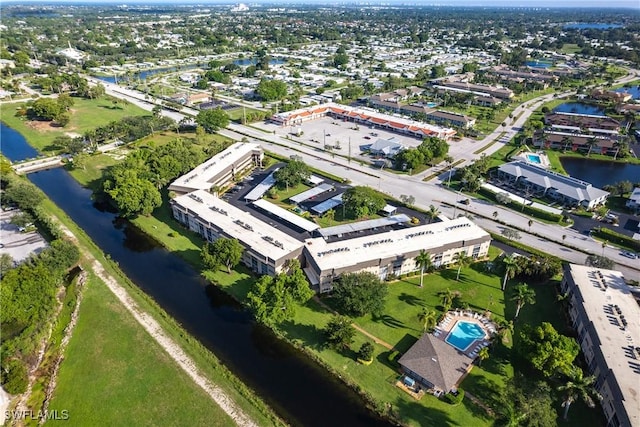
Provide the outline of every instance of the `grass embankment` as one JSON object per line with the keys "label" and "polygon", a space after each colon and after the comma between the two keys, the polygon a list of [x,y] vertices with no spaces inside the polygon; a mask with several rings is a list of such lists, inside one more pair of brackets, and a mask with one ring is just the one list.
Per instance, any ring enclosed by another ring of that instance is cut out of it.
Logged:
{"label": "grass embankment", "polygon": [[[187,420],[193,425],[229,426],[234,424],[221,408],[211,402],[211,398],[186,375],[136,321],[97,276],[91,275],[85,290],[77,324],[59,373],[55,395],[48,409],[61,411],[68,409],[70,420],[87,425],[144,425],[153,426],[159,423],[167,425],[178,425]],[[91,381],[86,387],[78,387],[79,380]]]}
{"label": "grass embankment", "polygon": [[[42,205],[72,231],[77,238],[82,253],[89,253],[101,262],[107,273],[114,277],[129,293],[141,310],[152,316],[161,326],[168,336],[176,342],[194,362],[199,371],[227,393],[239,407],[260,425],[283,425],[267,405],[219,362],[213,354],[189,334],[170,316],[124,275],[114,262],[107,258],[82,230],[77,227],[70,218],[49,200],[45,200]],[[69,409],[73,418],[73,407],[65,408],[59,405],[76,398],[80,392],[84,391],[82,398],[85,406],[100,414],[100,424],[105,424],[104,419],[114,419],[114,426],[122,410],[118,405],[120,397],[112,396],[117,400],[112,403],[107,400],[110,387],[116,388],[124,386],[121,375],[107,370],[93,370],[88,374],[82,371],[84,366],[92,366],[91,363],[106,363],[103,359],[96,361],[92,352],[82,351],[87,346],[78,335],[82,336],[81,329],[72,339],[69,348],[73,346],[75,341],[80,343],[82,349],[73,356],[77,360],[68,367],[64,367],[71,357],[67,356],[61,367],[61,371],[70,370],[64,374],[74,379],[75,386],[69,391],[63,388],[54,391],[54,404],[49,409]],[[125,333],[126,329],[119,329],[115,336],[108,331],[102,331],[104,341],[108,337],[113,340],[98,347],[96,351],[107,351],[100,348],[107,346],[115,353],[110,356],[115,358],[111,363],[111,369],[120,366],[138,365],[139,369],[144,370],[144,381],[138,381],[128,389],[129,399],[140,402],[156,411],[149,413],[149,423],[156,425],[164,419],[160,412],[162,406],[171,406],[175,397],[171,394],[163,394],[147,388],[144,382],[153,381],[169,368],[173,372],[171,377],[175,382],[177,377],[183,377],[188,381],[192,381],[163,354],[157,354],[159,362],[153,364],[133,359],[139,356],[146,360],[147,356],[140,353],[129,353],[135,349],[128,343],[120,349],[120,340],[134,334]],[[204,394],[205,399],[199,400],[200,404],[195,410],[180,412],[183,416],[177,424],[194,416],[193,412],[203,411],[202,405],[217,406]],[[112,326],[113,317],[102,317],[101,327],[107,329],[117,329]],[[92,384],[102,384],[97,388],[105,393],[94,393],[87,391],[89,377]],[[148,401],[155,393],[158,397],[157,405],[148,405]],[[139,413],[126,411],[127,421]],[[98,333],[97,327],[88,327],[90,333]],[[136,417],[136,424],[147,422]],[[144,333],[141,326],[135,325],[135,329]],[[121,354],[124,365],[116,358]],[[139,341],[135,347],[145,347]],[[210,418],[206,421],[201,424],[211,424]],[[162,353],[157,346],[155,353]],[[168,366],[160,368],[159,363]],[[199,396],[197,390],[192,396]],[[98,341],[93,341],[93,345],[98,345]],[[86,388],[78,384],[87,384]],[[94,317],[89,314],[90,320]]]}
{"label": "grass embankment", "polygon": [[64,127],[51,126],[51,122],[31,121],[15,116],[15,111],[23,104],[10,104],[2,106],[2,122],[19,132],[28,140],[31,145],[42,153],[51,154],[58,148],[52,145],[54,138],[71,133],[81,135],[85,132],[107,124],[127,116],[136,116],[150,114],[146,111],[125,101],[119,100],[115,104],[110,98],[105,97],[92,100],[78,98],[73,98],[75,103],[70,112],[71,119],[68,125]]}

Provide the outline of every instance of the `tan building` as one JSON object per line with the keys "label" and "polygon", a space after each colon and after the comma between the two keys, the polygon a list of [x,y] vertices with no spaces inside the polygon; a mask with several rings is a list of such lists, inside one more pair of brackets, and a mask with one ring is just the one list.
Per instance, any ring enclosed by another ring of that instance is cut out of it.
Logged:
{"label": "tan building", "polygon": [[236,178],[245,174],[256,166],[261,164],[264,155],[261,145],[254,143],[250,143],[238,142],[233,144],[226,149],[214,156],[191,171],[173,181],[168,188],[170,190],[179,194],[183,194],[198,190],[202,190],[209,191],[215,188],[222,188],[228,184]]}
{"label": "tan building", "polygon": [[595,387],[602,397],[601,403],[607,422],[606,426],[617,427],[640,427],[640,308],[621,272],[571,264],[565,267],[562,289],[568,296],[570,317],[578,336],[578,340],[588,366],[589,373],[595,375],[596,379]]}
{"label": "tan building", "polygon": [[491,238],[489,234],[466,218],[459,218],[454,220],[398,229],[366,236],[329,241],[322,237],[305,240],[304,253],[306,261],[305,272],[311,283],[322,292],[331,290],[333,281],[338,278],[341,274],[368,271],[377,275],[383,280],[392,275],[398,275],[416,271],[418,267],[414,258],[423,250],[430,252],[434,266],[447,265],[454,262],[456,253],[462,252],[475,259],[487,256]]}

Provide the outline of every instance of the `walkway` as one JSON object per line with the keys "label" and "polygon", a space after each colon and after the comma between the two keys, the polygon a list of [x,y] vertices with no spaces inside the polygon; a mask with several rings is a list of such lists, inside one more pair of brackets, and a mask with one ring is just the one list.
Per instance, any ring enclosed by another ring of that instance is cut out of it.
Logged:
{"label": "walkway", "polygon": [[[364,335],[370,338],[377,344],[381,345],[386,348],[392,351],[399,351],[395,347],[383,340],[375,336],[356,324],[352,322],[351,326],[358,331]],[[339,313],[332,309],[327,305],[316,295],[313,298],[316,302],[328,311],[334,314],[339,315]]]}

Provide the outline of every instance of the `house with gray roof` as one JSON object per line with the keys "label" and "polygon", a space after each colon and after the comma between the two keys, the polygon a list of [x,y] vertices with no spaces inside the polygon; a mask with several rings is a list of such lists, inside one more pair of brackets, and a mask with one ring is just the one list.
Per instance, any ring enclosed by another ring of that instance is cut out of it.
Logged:
{"label": "house with gray roof", "polygon": [[604,203],[608,197],[609,193],[588,183],[569,176],[565,176],[528,163],[523,161],[514,161],[500,166],[497,171],[497,178],[524,189],[535,196],[549,198],[569,206],[582,206],[589,209]]}
{"label": "house with gray roof", "polygon": [[451,345],[431,334],[424,334],[398,361],[405,375],[417,381],[422,387],[447,393],[456,388],[472,366],[472,359]]}
{"label": "house with gray roof", "polygon": [[371,154],[378,156],[383,156],[388,158],[392,158],[401,151],[406,148],[402,143],[397,142],[395,138],[389,139],[379,139],[369,146],[368,149]]}

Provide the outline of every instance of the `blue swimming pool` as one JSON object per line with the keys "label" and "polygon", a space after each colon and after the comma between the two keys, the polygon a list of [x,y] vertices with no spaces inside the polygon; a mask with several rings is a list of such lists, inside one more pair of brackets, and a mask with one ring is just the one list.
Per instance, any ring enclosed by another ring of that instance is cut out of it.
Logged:
{"label": "blue swimming pool", "polygon": [[541,164],[541,161],[540,156],[532,154],[528,154],[527,157],[528,161],[532,163],[539,164]]}
{"label": "blue swimming pool", "polygon": [[474,341],[485,337],[485,333],[482,327],[477,324],[478,323],[459,320],[456,324],[447,337],[445,341],[464,353]]}

